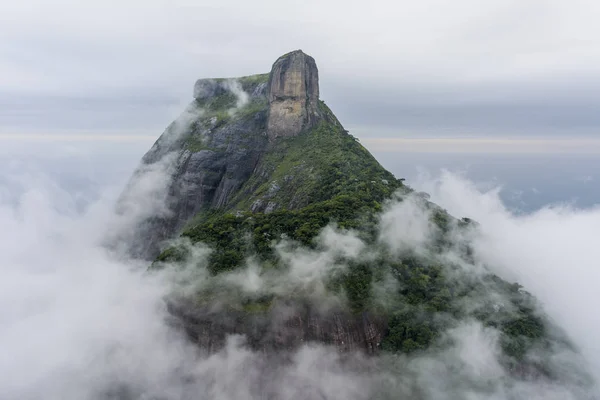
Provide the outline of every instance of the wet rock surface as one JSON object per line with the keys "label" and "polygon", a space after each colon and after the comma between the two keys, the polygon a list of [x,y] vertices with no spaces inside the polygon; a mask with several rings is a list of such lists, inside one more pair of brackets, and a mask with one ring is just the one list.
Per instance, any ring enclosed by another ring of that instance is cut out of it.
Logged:
{"label": "wet rock surface", "polygon": [[268,134],[270,139],[282,136],[295,136],[308,127],[314,126],[316,121],[317,103],[319,95],[318,70],[314,59],[298,50],[280,57],[274,64],[270,74],[268,98],[269,102]]}
{"label": "wet rock surface", "polygon": [[342,352],[357,351],[372,355],[377,354],[381,348],[381,343],[387,327],[386,319],[366,312],[353,314],[341,308],[324,311],[308,305],[276,303],[266,312],[249,312],[245,310],[218,310],[211,306],[199,307],[181,302],[169,302],[169,311],[175,318],[172,323],[180,326],[192,340],[210,352],[216,352],[224,348],[228,336],[234,334],[243,335],[249,347],[255,350],[265,352],[297,349],[302,345],[313,342],[333,346]]}

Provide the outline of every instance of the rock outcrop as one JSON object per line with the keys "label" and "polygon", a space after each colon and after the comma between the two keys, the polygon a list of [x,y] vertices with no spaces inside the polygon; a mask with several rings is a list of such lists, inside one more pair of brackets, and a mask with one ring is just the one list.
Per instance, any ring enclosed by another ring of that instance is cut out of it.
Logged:
{"label": "rock outcrop", "polygon": [[302,130],[315,126],[317,118],[317,104],[319,96],[318,70],[314,59],[301,51],[297,50],[280,57],[273,65],[269,78],[268,95],[269,104],[268,133],[270,139],[282,136],[286,137],[298,135]]}
{"label": "rock outcrop", "polygon": [[215,352],[223,348],[229,335],[234,334],[244,335],[248,344],[254,349],[262,351],[293,350],[306,343],[317,342],[333,346],[340,351],[361,351],[373,355],[381,352],[381,344],[387,328],[386,319],[367,313],[355,315],[342,309],[319,312],[314,306],[294,304],[280,304],[272,306],[269,311],[249,313],[242,311],[216,311],[210,307],[196,307],[180,302],[170,304],[170,313],[178,316],[181,327],[193,341],[210,352]]}
{"label": "rock outcrop", "polygon": [[[168,178],[164,181],[165,213],[143,219],[130,240],[129,253],[135,257],[152,261],[160,252],[162,242],[175,236],[198,213],[211,209],[227,209],[242,201],[240,190],[245,186],[244,196],[248,196],[270,178],[273,171],[261,163],[263,156],[278,138],[292,137],[315,126],[323,116],[318,111],[319,84],[317,66],[313,58],[298,50],[280,57],[274,64],[270,73],[230,79],[199,79],[193,89],[194,100],[180,117],[170,125],[143,158],[142,163],[122,197],[120,205],[137,202],[131,197],[137,193],[133,188],[139,180],[140,172],[153,165],[158,168],[169,157],[174,160],[169,162]],[[253,200],[251,210],[255,212],[274,211],[282,206],[267,194]],[[261,176],[256,179],[249,179],[258,168]],[[122,213],[129,212],[126,207],[120,207]],[[302,205],[288,202],[291,207]]]}
{"label": "rock outcrop", "polygon": [[[201,79],[195,83],[192,102],[181,116],[169,126],[144,157],[122,198],[119,207],[122,214],[135,213],[143,201],[163,206],[142,217],[126,241],[132,256],[152,261],[152,268],[198,266],[201,278],[167,301],[175,323],[203,348],[213,352],[223,347],[229,334],[244,334],[250,347],[273,354],[295,348],[309,341],[332,345],[341,351],[416,353],[451,345],[446,333],[469,320],[497,333],[499,362],[507,373],[552,380],[564,371],[552,358],[559,351],[574,353],[565,335],[538,309],[533,297],[474,262],[467,239],[474,224],[466,220],[458,221],[421,194],[416,194],[385,169],[341,124],[319,96],[318,71],[314,59],[298,50],[278,58],[270,73],[230,79]],[[399,251],[382,239],[381,212],[392,197],[400,205],[412,206],[431,230],[426,243]],[[186,239],[185,245],[164,243],[180,236]],[[544,349],[543,360],[534,352]],[[149,185],[159,189],[148,192]]]}
{"label": "rock outcrop", "polygon": [[[151,261],[160,253],[162,241],[176,236],[193,216],[204,210],[227,207],[231,198],[250,177],[267,144],[266,127],[267,114],[266,101],[267,74],[238,79],[202,79],[195,83],[194,90],[194,100],[180,117],[169,126],[142,159],[141,165],[134,175],[119,202],[121,212],[126,213],[137,207],[139,193],[136,186],[149,184],[141,179],[148,169],[154,169],[162,173],[151,184],[162,186],[160,192],[163,199],[164,212],[154,214],[140,221],[130,243],[129,253],[135,257]],[[248,107],[239,107],[240,102]]]}

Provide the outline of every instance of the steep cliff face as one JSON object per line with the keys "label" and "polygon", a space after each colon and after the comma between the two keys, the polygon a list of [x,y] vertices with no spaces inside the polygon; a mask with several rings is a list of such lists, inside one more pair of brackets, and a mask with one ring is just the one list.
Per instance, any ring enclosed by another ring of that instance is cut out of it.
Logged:
{"label": "steep cliff face", "polygon": [[299,134],[302,130],[315,125],[317,121],[317,104],[319,96],[318,69],[313,58],[299,50],[287,54],[281,57],[274,63],[269,77],[268,94],[269,105],[268,134],[271,140],[281,136],[287,137]]}
{"label": "steep cliff face", "polygon": [[264,352],[295,349],[304,344],[315,342],[334,346],[341,351],[362,351],[372,355],[380,352],[387,325],[384,317],[367,314],[356,315],[340,308],[323,312],[307,303],[302,305],[288,301],[270,305],[268,310],[258,312],[245,310],[230,311],[216,310],[210,306],[199,307],[195,304],[180,302],[170,304],[171,314],[178,316],[183,323],[182,327],[193,341],[211,353],[223,349],[228,335],[235,334],[243,335],[248,345],[257,350]]}
{"label": "steep cliff face", "polygon": [[[329,197],[331,193],[324,192],[324,178],[332,174],[346,172],[355,177],[362,174],[360,182],[385,179],[392,182],[390,188],[395,188],[396,179],[381,167],[366,150],[345,132],[339,122],[325,104],[319,100],[318,71],[314,59],[300,51],[295,51],[278,58],[270,73],[230,79],[199,79],[193,87],[194,100],[180,117],[169,126],[143,158],[141,166],[134,176],[120,203],[125,204],[142,172],[150,166],[164,164],[168,177],[164,180],[166,209],[163,216],[151,215],[141,223],[130,249],[132,255],[152,261],[160,252],[160,243],[179,234],[190,220],[204,211],[219,209],[270,213],[279,209],[298,209],[316,200]],[[333,163],[337,154],[339,163],[345,158],[345,153],[354,154],[357,163],[344,162],[336,167]],[[357,169],[369,163],[369,177]],[[348,151],[339,145],[344,143],[354,150]]]}
{"label": "steep cliff face", "polygon": [[[270,73],[230,79],[201,79],[194,84],[194,99],[183,114],[171,124],[147,153],[120,201],[121,212],[130,212],[137,187],[149,171],[159,170],[163,209],[144,218],[129,242],[131,255],[153,261],[152,268],[183,266],[199,271],[200,279],[186,283],[194,287],[170,299],[168,304],[179,326],[202,347],[215,351],[224,345],[226,336],[234,333],[246,335],[250,346],[264,351],[294,348],[310,341],[331,344],[341,350],[360,350],[374,355],[383,352],[412,353],[449,345],[444,333],[470,320],[497,332],[501,356],[498,361],[510,374],[554,380],[562,369],[553,357],[556,352],[575,352],[563,334],[540,312],[534,299],[517,285],[502,280],[474,261],[466,238],[477,227],[470,219],[456,220],[422,195],[416,194],[382,166],[341,124],[319,96],[318,73],[315,60],[298,50],[278,58]],[[410,236],[400,248],[389,241],[390,224],[382,215],[382,211],[392,212],[388,203],[393,197],[394,203],[406,208],[392,224],[421,224],[412,236],[428,230],[428,239],[421,244]],[[184,243],[168,245],[165,239],[184,238]],[[200,257],[196,254],[207,245],[212,251]],[[413,221],[418,213],[423,221]]]}
{"label": "steep cliff face", "polygon": [[267,114],[266,88],[268,81],[268,74],[236,79],[201,79],[194,86],[194,100],[180,117],[169,126],[143,158],[142,163],[123,195],[120,204],[127,204],[127,198],[133,195],[131,188],[137,184],[143,171],[154,165],[165,171],[165,179],[160,183],[166,196],[164,215],[152,215],[141,223],[129,251],[136,257],[152,260],[159,254],[161,242],[176,235],[193,216],[204,210],[224,208],[229,205],[232,197],[251,176],[268,143],[266,132]]}

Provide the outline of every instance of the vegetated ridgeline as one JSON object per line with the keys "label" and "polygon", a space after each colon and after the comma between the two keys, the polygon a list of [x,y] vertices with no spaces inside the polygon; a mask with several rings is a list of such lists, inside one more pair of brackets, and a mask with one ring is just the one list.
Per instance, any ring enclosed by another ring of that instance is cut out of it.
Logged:
{"label": "vegetated ridgeline", "polygon": [[[173,122],[145,155],[121,201],[122,212],[127,212],[126,200],[149,167],[162,165],[166,174],[166,210],[144,219],[135,233],[129,250],[133,256],[153,261],[152,268],[197,263],[197,268],[206,272],[193,291],[172,298],[169,307],[191,338],[212,352],[222,347],[228,333],[245,334],[250,347],[267,351],[291,349],[303,343],[315,341],[336,346],[341,350],[361,350],[374,355],[384,352],[416,353],[451,345],[443,333],[469,319],[499,330],[503,367],[519,379],[567,380],[552,356],[558,351],[575,351],[558,328],[539,312],[535,300],[517,284],[507,283],[473,262],[466,237],[477,225],[468,219],[456,220],[421,194],[416,194],[384,168],[342,125],[319,96],[318,70],[314,59],[298,49],[277,59],[270,73],[229,79],[201,79],[194,85],[194,100],[180,118]],[[419,248],[391,249],[382,238],[381,215],[391,204],[409,204],[429,219],[433,238]],[[206,257],[195,260],[195,250],[205,244],[213,250]],[[180,237],[188,241],[171,244],[164,241]],[[317,279],[309,279],[313,267],[321,273]],[[583,371],[567,379],[585,379]],[[249,289],[252,278],[261,282]],[[450,251],[456,258],[445,257]]]}

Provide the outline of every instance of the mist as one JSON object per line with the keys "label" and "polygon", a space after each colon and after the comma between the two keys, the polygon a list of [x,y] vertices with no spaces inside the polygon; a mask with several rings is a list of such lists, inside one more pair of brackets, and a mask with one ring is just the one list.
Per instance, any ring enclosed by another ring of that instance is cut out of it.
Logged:
{"label": "mist", "polygon": [[[165,300],[173,291],[217,283],[248,293],[279,293],[302,290],[325,297],[324,278],[344,270],[350,261],[367,259],[371,256],[355,233],[330,226],[320,234],[318,248],[310,250],[280,240],[276,250],[287,267],[281,274],[264,274],[251,258],[241,270],[214,278],[207,276],[203,264],[211,249],[196,246],[190,265],[182,269],[166,268],[148,273],[147,263],[129,259],[117,249],[104,246],[107,236],[129,231],[141,218],[159,210],[164,171],[151,171],[146,182],[130,201],[138,206],[135,213],[114,213],[119,185],[97,187],[95,192],[104,194],[94,198],[83,208],[77,206],[76,193],[66,190],[55,178],[39,172],[30,172],[27,179],[10,169],[0,180],[1,265],[3,278],[0,282],[0,399],[228,399],[253,398],[324,399],[412,398],[422,399],[471,398],[506,399],[588,399],[591,394],[562,383],[517,381],[506,375],[498,363],[498,332],[469,320],[444,333],[442,340],[453,342],[452,346],[408,356],[367,357],[355,352],[342,354],[327,345],[307,344],[277,357],[250,349],[242,335],[230,335],[224,347],[212,355],[192,344],[168,314]],[[572,363],[589,364],[596,380],[600,378],[599,350],[594,339],[599,330],[592,306],[600,299],[594,285],[599,274],[595,264],[599,254],[593,238],[599,235],[600,209],[547,208],[527,215],[514,215],[503,205],[497,190],[482,191],[463,177],[447,173],[415,185],[431,194],[431,199],[455,216],[472,218],[481,224],[473,238],[475,264],[485,264],[504,279],[521,283],[542,302],[544,310],[565,330],[583,355],[584,361],[564,354],[565,369]],[[433,230],[417,198],[389,204],[380,221],[380,243],[395,251],[428,246]],[[385,280],[373,290],[383,292],[395,290]],[[17,193],[6,182],[17,182],[21,185]],[[344,301],[343,295],[331,301]]]}
{"label": "mist", "polygon": [[487,190],[477,189],[478,185],[448,171],[444,171],[437,178],[418,183],[418,186],[428,191],[434,201],[447,209],[451,214],[473,218],[480,223],[481,235],[475,238],[474,245],[478,258],[492,268],[494,272],[510,281],[517,281],[542,301],[546,309],[580,346],[585,357],[593,365],[596,379],[600,378],[600,347],[597,341],[600,324],[594,307],[600,300],[600,292],[596,289],[600,276],[600,250],[595,239],[600,236],[600,207],[576,208],[569,203],[549,205],[529,214],[517,216],[510,213],[500,199],[500,187],[493,187]]}

